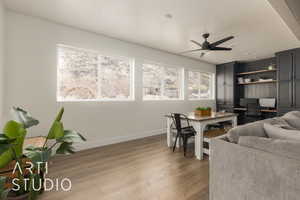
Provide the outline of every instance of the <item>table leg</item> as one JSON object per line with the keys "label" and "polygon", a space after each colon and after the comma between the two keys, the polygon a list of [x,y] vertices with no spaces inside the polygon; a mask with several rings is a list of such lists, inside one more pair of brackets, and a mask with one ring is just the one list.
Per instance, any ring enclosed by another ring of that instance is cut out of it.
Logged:
{"label": "table leg", "polygon": [[195,155],[198,160],[203,160],[203,126],[202,124],[198,122],[194,122],[193,125],[193,126],[197,133],[195,137]]}
{"label": "table leg", "polygon": [[232,126],[235,127],[237,126],[237,116],[235,116],[232,121]]}
{"label": "table leg", "polygon": [[167,146],[170,147],[172,146],[172,139],[170,127],[172,122],[171,118],[167,117]]}

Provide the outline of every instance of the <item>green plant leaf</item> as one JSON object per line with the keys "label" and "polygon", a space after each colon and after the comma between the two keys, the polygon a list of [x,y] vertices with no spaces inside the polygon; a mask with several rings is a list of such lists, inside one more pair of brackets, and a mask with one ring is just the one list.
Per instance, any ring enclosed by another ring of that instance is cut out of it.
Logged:
{"label": "green plant leaf", "polygon": [[44,162],[42,163],[48,162],[51,156],[51,150],[42,150],[42,151],[38,149],[29,150],[27,147],[26,150],[24,154],[27,157],[36,165],[39,162]]}
{"label": "green plant leaf", "polygon": [[58,121],[54,121],[54,122],[51,128],[50,129],[50,130],[47,137],[49,139],[58,139],[64,136],[64,130],[63,125],[62,123]]}
{"label": "green plant leaf", "polygon": [[[11,148],[4,152],[0,155],[0,168],[4,167],[14,159],[21,157],[23,153],[23,145],[26,134],[26,130],[23,127],[23,125],[17,122],[13,121],[8,121],[10,122],[7,122],[4,128],[4,135],[11,140],[10,144],[12,144]],[[2,142],[3,140],[4,136],[3,138],[2,136]]]}
{"label": "green plant leaf", "polygon": [[26,131],[23,127],[23,125],[15,121],[11,121],[13,120],[9,121],[8,121],[4,127],[4,130],[3,131],[6,136],[11,139],[17,138],[26,133]]}
{"label": "green plant leaf", "polygon": [[13,107],[11,110],[11,111],[13,115],[15,120],[20,123],[23,124],[24,128],[29,128],[33,126],[35,126],[39,124],[39,121],[31,116],[28,112],[18,107]]}
{"label": "green plant leaf", "polygon": [[64,108],[62,107],[59,112],[55,120],[56,121],[61,121],[64,111]]}
{"label": "green plant leaf", "polygon": [[44,149],[42,147],[28,146],[28,148],[27,146],[25,150],[30,151],[34,151],[39,150],[37,151],[41,151]]}
{"label": "green plant leaf", "polygon": [[47,139],[57,139],[63,136],[63,133],[64,129],[63,128],[63,124],[60,122],[62,118],[64,112],[64,108],[61,108],[53,123],[52,124],[52,125],[47,136]]}
{"label": "green plant leaf", "polygon": [[0,155],[1,155],[9,150],[12,146],[11,144],[1,144],[0,147]]}
{"label": "green plant leaf", "polygon": [[75,131],[71,130],[65,130],[64,133],[63,137],[60,138],[56,141],[60,142],[73,143],[86,141],[86,139],[79,133]]}
{"label": "green plant leaf", "polygon": [[56,152],[58,154],[62,154],[67,155],[75,153],[75,150],[71,143],[63,142],[65,143],[62,143],[59,147]]}
{"label": "green plant leaf", "polygon": [[13,153],[11,149],[9,149],[9,150],[0,155],[0,169],[4,167],[11,162],[14,158]]}
{"label": "green plant leaf", "polygon": [[9,144],[13,143],[16,139],[11,139],[6,136],[7,135],[1,134],[0,135],[0,144]]}

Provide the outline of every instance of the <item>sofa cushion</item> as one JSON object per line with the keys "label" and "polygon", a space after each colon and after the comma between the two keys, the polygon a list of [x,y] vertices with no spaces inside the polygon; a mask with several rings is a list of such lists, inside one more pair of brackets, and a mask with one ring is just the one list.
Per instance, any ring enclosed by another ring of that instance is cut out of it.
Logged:
{"label": "sofa cushion", "polygon": [[293,111],[286,113],[283,117],[282,115],[282,119],[283,119],[291,126],[299,130],[300,130],[300,111]]}
{"label": "sofa cushion", "polygon": [[227,136],[230,142],[234,143],[238,143],[239,136],[250,136],[267,137],[266,133],[265,133],[263,125],[264,123],[268,123],[273,124],[279,122],[279,121],[282,122],[283,120],[279,118],[271,118],[273,119],[268,119],[255,122],[243,125],[238,126],[230,130],[227,134]]}
{"label": "sofa cushion", "polygon": [[264,123],[264,129],[266,133],[269,138],[278,139],[295,140],[296,140],[300,141],[300,130],[290,130],[279,127],[268,123]]}
{"label": "sofa cushion", "polygon": [[291,130],[297,130],[296,128],[292,126],[285,120],[281,118],[273,118],[275,119],[269,122],[266,122],[279,128],[281,128]]}
{"label": "sofa cushion", "polygon": [[239,138],[239,142],[238,143],[239,145],[260,150],[267,152],[272,153],[286,157],[296,159],[300,159],[300,141],[296,140],[295,141],[278,139],[266,138],[251,136],[243,136]]}

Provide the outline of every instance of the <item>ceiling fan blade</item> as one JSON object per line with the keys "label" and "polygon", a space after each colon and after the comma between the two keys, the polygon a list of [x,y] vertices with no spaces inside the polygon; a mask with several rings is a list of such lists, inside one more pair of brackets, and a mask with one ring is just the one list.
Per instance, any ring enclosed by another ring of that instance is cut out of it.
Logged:
{"label": "ceiling fan blade", "polygon": [[216,47],[217,46],[232,39],[234,38],[234,36],[230,36],[228,37],[213,43],[210,45]]}
{"label": "ceiling fan blade", "polygon": [[216,51],[228,51],[232,50],[232,48],[220,47],[215,47],[211,48],[211,50]]}
{"label": "ceiling fan blade", "polygon": [[181,52],[178,54],[184,54],[198,51],[201,51],[203,49],[196,49],[192,50]]}
{"label": "ceiling fan blade", "polygon": [[192,40],[190,40],[191,42],[201,47],[203,46],[198,42],[193,40]]}

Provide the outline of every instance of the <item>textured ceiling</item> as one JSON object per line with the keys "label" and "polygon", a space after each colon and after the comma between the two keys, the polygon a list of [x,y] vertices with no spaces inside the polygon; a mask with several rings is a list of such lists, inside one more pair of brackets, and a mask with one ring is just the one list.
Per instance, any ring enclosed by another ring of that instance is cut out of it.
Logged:
{"label": "textured ceiling", "polygon": [[234,51],[228,52],[212,52],[200,59],[200,53],[192,53],[185,55],[212,63],[220,63],[229,62],[235,60],[254,60],[273,56],[275,52],[300,46],[299,41],[277,12],[267,0],[253,0],[249,1],[241,0],[121,0],[22,0],[6,0],[6,6],[11,10],[28,15],[39,17],[60,23],[127,41],[174,53],[196,48],[196,46],[188,41],[192,39],[202,42],[202,35],[205,31],[211,33],[210,41],[218,40],[230,35],[234,35],[235,39],[226,43],[222,46],[232,47]]}

